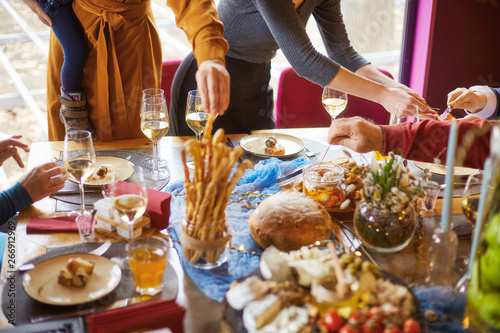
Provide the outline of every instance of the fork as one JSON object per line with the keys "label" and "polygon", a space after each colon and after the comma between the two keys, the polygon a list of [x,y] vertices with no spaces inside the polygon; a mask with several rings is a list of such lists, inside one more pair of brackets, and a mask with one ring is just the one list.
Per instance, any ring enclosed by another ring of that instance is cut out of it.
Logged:
{"label": "fork", "polygon": [[[113,244],[109,240],[104,243],[95,249],[87,253],[98,256],[102,256],[111,246]],[[16,269],[20,272],[24,272],[32,269],[36,266],[35,265],[31,263],[27,263],[20,266]]]}
{"label": "fork", "polygon": [[317,155],[321,154],[318,152],[313,152],[310,150],[305,146],[304,147],[305,153],[308,158],[312,160],[318,160]]}

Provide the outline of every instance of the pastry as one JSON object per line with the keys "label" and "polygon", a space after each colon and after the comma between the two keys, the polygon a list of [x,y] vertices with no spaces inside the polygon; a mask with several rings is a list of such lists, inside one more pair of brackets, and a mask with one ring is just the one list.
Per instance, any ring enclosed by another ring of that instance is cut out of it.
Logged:
{"label": "pastry", "polygon": [[58,283],[64,286],[71,287],[84,287],[89,280],[90,276],[93,272],[94,267],[94,263],[84,259],[80,257],[70,258],[67,263],[65,267],[60,270],[58,276]]}

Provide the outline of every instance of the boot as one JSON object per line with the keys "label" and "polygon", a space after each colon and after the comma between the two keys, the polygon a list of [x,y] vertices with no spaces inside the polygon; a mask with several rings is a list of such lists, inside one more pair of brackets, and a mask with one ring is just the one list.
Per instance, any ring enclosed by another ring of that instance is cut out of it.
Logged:
{"label": "boot", "polygon": [[64,125],[66,132],[74,130],[87,130],[91,132],[94,138],[95,136],[95,130],[90,120],[87,108],[87,105],[85,93],[82,91],[80,100],[77,100],[64,91],[61,86],[61,94],[59,98],[61,104],[60,113],[60,119]]}

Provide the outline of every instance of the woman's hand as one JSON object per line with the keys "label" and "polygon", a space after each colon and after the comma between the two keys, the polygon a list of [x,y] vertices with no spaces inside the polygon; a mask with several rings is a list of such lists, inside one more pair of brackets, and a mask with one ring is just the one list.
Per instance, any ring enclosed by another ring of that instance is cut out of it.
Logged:
{"label": "woman's hand", "polygon": [[388,87],[384,93],[381,102],[385,109],[396,116],[398,118],[403,118],[408,116],[417,117],[417,107],[418,109],[418,117],[421,119],[437,119],[437,113],[431,109],[423,98],[411,89],[405,89],[397,87]]}
{"label": "woman's hand", "polygon": [[196,74],[197,87],[201,94],[201,98],[204,110],[211,114],[218,114],[223,115],[229,105],[230,89],[230,76],[222,60],[218,59],[206,60],[201,63]]}
{"label": "woman's hand", "polygon": [[65,168],[56,162],[49,162],[34,168],[27,172],[19,181],[29,194],[33,201],[37,201],[62,189],[68,176]]}
{"label": "woman's hand", "polygon": [[16,161],[20,168],[24,168],[24,165],[16,147],[23,149],[26,153],[30,151],[27,144],[24,144],[16,139],[21,139],[22,135],[14,135],[7,139],[0,141],[0,167],[4,161],[11,157]]}
{"label": "woman's hand", "polygon": [[487,102],[487,98],[485,94],[481,92],[472,91],[468,89],[464,88],[457,88],[449,93],[448,92],[447,105],[451,108],[459,108],[464,109],[472,113],[476,113],[482,110],[486,106]]}
{"label": "woman's hand", "polygon": [[36,14],[42,23],[50,27],[52,27],[52,19],[44,12],[39,3],[35,0],[23,0],[28,7]]}

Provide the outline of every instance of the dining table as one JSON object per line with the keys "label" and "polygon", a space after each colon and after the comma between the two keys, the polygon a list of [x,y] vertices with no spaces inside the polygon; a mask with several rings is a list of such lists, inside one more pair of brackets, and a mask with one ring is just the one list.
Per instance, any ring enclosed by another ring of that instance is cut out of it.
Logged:
{"label": "dining table", "polygon": [[[31,217],[47,217],[56,214],[64,214],[65,210],[72,209],[70,204],[64,205],[54,198],[46,197],[19,213],[15,230],[15,267],[55,249],[81,244],[80,235],[74,232],[66,232],[35,234],[27,234],[27,225]],[[216,332],[220,329],[222,312],[224,308],[223,302],[218,302],[206,296],[183,270],[178,254],[170,243],[171,249],[168,253],[168,262],[172,266],[177,278],[175,301],[186,309],[183,326],[185,332]],[[422,211],[422,218],[427,221],[423,231],[415,239],[407,248],[395,254],[381,255],[370,251],[366,251],[383,269],[391,272],[409,284],[423,283],[425,272],[425,260],[405,260],[405,256],[414,258],[419,255],[423,258],[427,249],[423,238],[429,240],[435,227],[439,225],[444,200],[440,196],[433,211]],[[317,157],[319,161],[328,152],[325,161],[337,156],[345,156],[342,151],[329,149],[327,141],[328,128],[291,128],[289,129],[273,129],[272,133],[291,135],[302,139],[309,150],[320,153]],[[185,142],[193,137],[181,137],[165,136],[159,143],[159,158],[166,160],[171,174],[169,183],[184,180],[184,170],[180,156],[180,152]],[[27,168],[30,169],[45,162],[59,160],[65,143],[59,141],[37,142],[31,144]],[[139,152],[152,155],[152,142],[147,137],[134,139],[118,140],[110,142],[94,141],[94,150],[123,150]],[[454,227],[461,225],[465,231],[458,237],[469,240],[462,248],[457,258],[461,255],[466,259],[469,249],[471,228],[466,227],[467,223],[462,213],[460,196],[453,196],[451,210]],[[154,235],[167,238],[167,230],[157,230],[152,228],[145,231],[146,236]],[[351,157],[360,164],[372,155],[366,153],[364,157],[349,150]],[[96,242],[103,242],[109,240],[116,242],[116,240],[96,231]],[[236,144],[248,134],[231,134],[226,136]],[[14,268],[4,264],[2,267],[2,275],[5,279]],[[2,315],[1,327],[8,327],[7,319]],[[464,265],[456,270],[456,280],[460,277]],[[4,251],[4,263],[8,260],[8,251]],[[272,130],[253,131],[253,133],[269,132]],[[246,151],[242,157],[253,157]],[[349,224],[347,220],[343,227],[349,229]],[[301,156],[308,158],[304,152],[300,152]]]}

